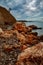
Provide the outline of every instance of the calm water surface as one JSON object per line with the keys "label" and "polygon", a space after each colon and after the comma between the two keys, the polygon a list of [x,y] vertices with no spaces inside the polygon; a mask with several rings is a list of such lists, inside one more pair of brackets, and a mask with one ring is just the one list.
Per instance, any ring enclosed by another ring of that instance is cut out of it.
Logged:
{"label": "calm water surface", "polygon": [[31,25],[35,25],[42,28],[42,29],[33,30],[34,33],[34,31],[39,33],[37,34],[39,35],[43,35],[43,22],[25,22],[27,26]]}

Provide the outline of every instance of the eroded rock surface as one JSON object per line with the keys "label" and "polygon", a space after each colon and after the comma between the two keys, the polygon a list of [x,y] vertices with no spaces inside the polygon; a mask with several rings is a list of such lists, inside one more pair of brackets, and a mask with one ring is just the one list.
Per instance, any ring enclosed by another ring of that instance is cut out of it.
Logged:
{"label": "eroded rock surface", "polygon": [[9,13],[10,12],[5,9],[6,8],[0,7],[0,65],[43,65],[43,35],[40,36],[39,37],[37,32],[32,32],[33,29],[37,29],[37,26],[34,25],[26,26],[26,24],[22,22],[16,22],[16,19]]}

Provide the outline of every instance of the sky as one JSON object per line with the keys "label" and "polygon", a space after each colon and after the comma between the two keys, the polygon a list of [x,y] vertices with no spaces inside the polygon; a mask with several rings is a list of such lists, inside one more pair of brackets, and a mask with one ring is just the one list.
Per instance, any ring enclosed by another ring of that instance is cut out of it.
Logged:
{"label": "sky", "polygon": [[0,6],[2,6],[8,9],[9,11],[9,7],[11,9],[10,12],[17,20],[30,20],[34,21],[32,20],[39,21],[43,21],[43,0],[0,0]]}

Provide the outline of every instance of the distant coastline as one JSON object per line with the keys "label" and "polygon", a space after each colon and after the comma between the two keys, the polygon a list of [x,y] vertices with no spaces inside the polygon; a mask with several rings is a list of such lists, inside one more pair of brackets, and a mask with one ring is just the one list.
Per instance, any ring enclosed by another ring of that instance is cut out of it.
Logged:
{"label": "distant coastline", "polygon": [[[31,21],[23,20],[16,20],[19,22],[37,22],[37,19],[36,21],[29,20]],[[43,21],[38,21],[39,22],[43,22]]]}
{"label": "distant coastline", "polygon": [[18,20],[18,22],[33,22],[35,21],[31,21],[23,20]]}

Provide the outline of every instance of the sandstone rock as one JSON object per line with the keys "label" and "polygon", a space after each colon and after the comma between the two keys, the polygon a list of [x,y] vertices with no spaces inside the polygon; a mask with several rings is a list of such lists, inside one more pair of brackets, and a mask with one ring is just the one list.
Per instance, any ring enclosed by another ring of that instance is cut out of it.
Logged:
{"label": "sandstone rock", "polygon": [[13,25],[13,29],[15,29],[19,31],[19,32],[23,32],[26,33],[31,31],[32,30],[29,26],[29,29],[24,23],[20,22],[17,22]]}
{"label": "sandstone rock", "polygon": [[34,25],[26,26],[25,23],[21,22],[16,22],[16,19],[11,15],[9,11],[2,7],[0,7],[0,65],[6,65],[7,62],[7,65],[43,65],[43,35],[39,36],[36,36],[39,34],[36,32],[32,32],[32,30],[36,29],[40,29],[42,28],[38,28],[38,27]]}
{"label": "sandstone rock", "polygon": [[39,41],[38,42],[38,37],[32,34],[28,35],[26,37],[26,42],[31,45],[37,44]]}
{"label": "sandstone rock", "polygon": [[[25,62],[23,61],[28,62],[26,61],[30,62],[30,64],[31,65],[36,65],[34,64],[38,65],[38,64],[41,65],[39,64],[43,65],[43,63],[41,63],[43,60],[43,43],[40,43],[32,47],[26,49],[21,53],[20,53],[18,57],[18,61],[19,63],[23,63]],[[25,63],[27,65],[29,64],[29,63],[27,64]],[[22,65],[23,64],[21,64],[21,65]],[[33,63],[33,64],[32,64],[32,63]]]}
{"label": "sandstone rock", "polygon": [[27,30],[25,24],[21,22],[17,22],[13,25],[13,29],[14,28],[20,32],[26,32]]}

